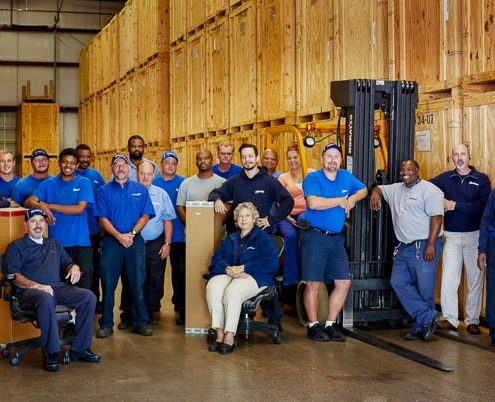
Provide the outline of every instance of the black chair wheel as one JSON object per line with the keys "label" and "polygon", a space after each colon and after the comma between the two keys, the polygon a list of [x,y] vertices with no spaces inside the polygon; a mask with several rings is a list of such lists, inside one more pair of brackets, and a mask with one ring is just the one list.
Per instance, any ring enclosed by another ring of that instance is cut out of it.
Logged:
{"label": "black chair wheel", "polygon": [[277,344],[277,345],[281,344],[281,339],[279,335],[277,335],[273,337],[272,340],[273,344]]}
{"label": "black chair wheel", "polygon": [[19,365],[20,363],[20,358],[18,354],[17,353],[14,355],[15,356],[11,358],[10,362],[11,366],[15,367]]}
{"label": "black chair wheel", "polygon": [[69,352],[65,352],[67,353],[64,353],[62,361],[64,362],[62,363],[66,365],[70,363],[70,357]]}
{"label": "black chair wheel", "polygon": [[2,351],[2,355],[5,359],[6,358],[10,357],[11,350],[8,348],[4,349]]}

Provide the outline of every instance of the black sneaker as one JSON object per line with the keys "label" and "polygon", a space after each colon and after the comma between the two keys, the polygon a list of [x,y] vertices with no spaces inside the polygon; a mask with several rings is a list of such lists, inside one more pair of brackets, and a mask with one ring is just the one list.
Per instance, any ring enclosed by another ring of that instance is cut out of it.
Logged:
{"label": "black sneaker", "polygon": [[438,313],[431,321],[423,327],[422,334],[422,340],[426,342],[431,340],[437,328],[438,323],[437,322],[439,315]]}
{"label": "black sneaker", "polygon": [[319,323],[317,323],[311,327],[307,326],[307,338],[317,342],[329,342],[330,338],[323,328]]}
{"label": "black sneaker", "polygon": [[341,331],[339,327],[335,324],[327,326],[323,329],[328,336],[331,341],[340,342],[344,342],[346,341],[346,337]]}
{"label": "black sneaker", "polygon": [[57,353],[51,353],[44,356],[44,369],[47,371],[51,372],[55,372],[59,371],[59,354]]}
{"label": "black sneaker", "polygon": [[421,332],[418,332],[414,330],[409,330],[411,331],[408,331],[403,334],[403,338],[408,341],[416,341],[422,339],[422,335]]}

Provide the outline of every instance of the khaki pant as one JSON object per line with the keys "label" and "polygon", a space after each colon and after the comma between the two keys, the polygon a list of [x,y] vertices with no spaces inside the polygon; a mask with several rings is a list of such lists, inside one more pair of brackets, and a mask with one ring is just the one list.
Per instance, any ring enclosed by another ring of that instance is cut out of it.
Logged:
{"label": "khaki pant", "polygon": [[216,275],[208,283],[206,289],[206,296],[209,310],[212,320],[212,328],[219,329],[225,329],[223,331],[236,333],[242,305],[244,301],[254,296],[267,287],[265,286],[260,288],[254,278],[249,275],[245,278],[241,279],[234,279],[227,275]]}

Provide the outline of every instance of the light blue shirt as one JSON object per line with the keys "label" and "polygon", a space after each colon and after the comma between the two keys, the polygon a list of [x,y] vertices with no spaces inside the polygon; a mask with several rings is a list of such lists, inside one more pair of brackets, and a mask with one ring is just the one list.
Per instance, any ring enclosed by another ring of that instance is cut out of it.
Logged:
{"label": "light blue shirt", "polygon": [[165,190],[155,185],[151,185],[148,191],[156,216],[149,220],[141,232],[142,237],[146,241],[154,240],[164,233],[164,221],[168,220],[172,220],[176,218],[175,210],[170,198]]}

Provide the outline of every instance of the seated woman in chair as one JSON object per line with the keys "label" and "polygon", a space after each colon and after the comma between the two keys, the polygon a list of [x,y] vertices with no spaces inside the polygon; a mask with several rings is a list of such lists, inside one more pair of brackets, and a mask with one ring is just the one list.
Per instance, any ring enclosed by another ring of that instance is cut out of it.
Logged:
{"label": "seated woman in chair", "polygon": [[269,235],[254,225],[260,216],[255,206],[249,202],[239,203],[234,212],[234,220],[239,230],[226,237],[212,258],[210,270],[212,276],[207,285],[206,292],[208,306],[212,320],[212,327],[217,331],[217,340],[209,345],[209,351],[225,354],[231,353],[234,348],[234,338],[236,333],[242,305],[244,301],[254,296],[274,282],[273,277],[277,274],[278,262],[278,257],[276,248]]}

